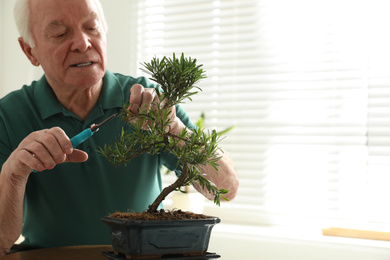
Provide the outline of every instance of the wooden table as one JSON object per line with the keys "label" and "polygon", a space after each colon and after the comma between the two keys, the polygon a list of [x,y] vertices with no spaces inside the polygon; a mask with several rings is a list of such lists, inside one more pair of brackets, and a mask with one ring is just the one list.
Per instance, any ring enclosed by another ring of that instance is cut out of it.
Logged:
{"label": "wooden table", "polygon": [[43,260],[41,259],[48,260],[76,260],[80,259],[86,260],[90,259],[103,260],[103,259],[107,260],[108,258],[102,255],[102,252],[112,251],[112,245],[100,245],[98,246],[73,246],[69,247],[49,248],[39,249],[19,252],[8,255],[4,257],[0,257],[1,260]]}

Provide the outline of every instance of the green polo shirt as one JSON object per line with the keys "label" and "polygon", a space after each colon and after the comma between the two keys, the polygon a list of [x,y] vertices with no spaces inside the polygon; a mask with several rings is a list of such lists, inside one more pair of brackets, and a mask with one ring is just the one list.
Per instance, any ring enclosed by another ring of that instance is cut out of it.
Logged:
{"label": "green polo shirt", "polygon": [[[162,165],[166,165],[170,170],[175,170],[177,161],[172,155],[166,154],[152,156],[144,154],[135,159],[126,166],[115,167],[98,153],[98,148],[118,137],[123,127],[130,130],[120,119],[116,118],[105,125],[89,139],[77,148],[88,152],[89,158],[85,163],[66,163],[58,165],[53,169],[37,173],[31,173],[27,184],[24,203],[24,222],[22,234],[27,238],[24,243],[36,246],[49,247],[96,244],[110,244],[110,237],[107,226],[99,219],[103,216],[116,211],[131,211],[140,212],[145,210],[161,191],[161,178],[160,169]],[[0,100],[0,166],[5,162],[11,153],[27,135],[34,131],[51,128],[57,126],[63,129],[70,138],[87,128],[93,123],[97,123],[122,109],[123,103],[129,101],[131,86],[137,83],[141,84],[145,87],[156,87],[144,78],[134,78],[112,73],[108,71],[105,76],[101,95],[95,107],[85,121],[68,111],[59,103],[44,76],[40,80],[9,94]],[[188,116],[181,107],[177,107],[177,115],[190,128],[194,127]]]}

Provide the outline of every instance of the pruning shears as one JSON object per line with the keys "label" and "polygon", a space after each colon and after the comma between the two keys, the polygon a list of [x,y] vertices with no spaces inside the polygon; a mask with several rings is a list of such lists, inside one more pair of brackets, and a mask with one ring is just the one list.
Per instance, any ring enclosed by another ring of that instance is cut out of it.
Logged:
{"label": "pruning shears", "polygon": [[119,113],[115,113],[100,123],[98,124],[92,124],[91,127],[84,130],[75,136],[71,138],[71,142],[74,149],[76,147],[79,145],[91,137],[92,137],[92,135],[98,131],[100,127],[117,116],[118,114]]}
{"label": "pruning shears", "polygon": [[[100,128],[103,125],[111,120],[116,117],[119,113],[115,113],[106,119],[101,122],[97,124],[92,124],[91,127],[84,130],[73,137],[72,136],[71,141],[73,148],[77,147],[79,145],[88,139],[93,136],[93,134],[97,132]],[[35,174],[37,171],[33,169],[34,170],[32,170]]]}

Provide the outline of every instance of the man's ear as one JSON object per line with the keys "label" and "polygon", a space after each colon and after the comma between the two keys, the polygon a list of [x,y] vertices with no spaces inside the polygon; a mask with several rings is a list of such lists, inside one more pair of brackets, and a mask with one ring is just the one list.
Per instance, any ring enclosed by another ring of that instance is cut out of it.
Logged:
{"label": "man's ear", "polygon": [[20,45],[20,46],[27,57],[34,66],[39,66],[40,64],[36,57],[33,55],[31,46],[24,41],[22,37],[20,37],[19,36],[18,41]]}

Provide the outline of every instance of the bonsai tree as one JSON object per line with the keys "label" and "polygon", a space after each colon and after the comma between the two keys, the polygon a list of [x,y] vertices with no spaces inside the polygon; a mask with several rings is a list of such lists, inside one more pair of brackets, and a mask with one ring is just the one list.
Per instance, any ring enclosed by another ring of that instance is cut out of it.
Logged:
{"label": "bonsai tree", "polygon": [[186,128],[180,133],[174,134],[170,132],[171,116],[171,107],[181,103],[186,99],[191,100],[192,96],[198,93],[199,87],[195,86],[200,80],[206,78],[202,65],[196,65],[197,59],[185,58],[183,53],[179,59],[173,54],[172,58],[163,57],[161,60],[155,57],[148,63],[143,63],[142,70],[149,74],[151,80],[159,84],[160,88],[155,88],[158,99],[157,104],[146,107],[140,107],[138,113],[133,113],[127,109],[132,104],[125,104],[121,114],[124,121],[132,125],[132,132],[122,131],[120,136],[115,142],[100,148],[102,155],[115,165],[125,164],[134,158],[144,153],[152,155],[164,152],[173,153],[178,159],[178,166],[181,170],[181,173],[175,182],[164,188],[146,212],[154,213],[167,195],[174,191],[183,191],[183,187],[196,183],[214,195],[214,203],[220,205],[220,199],[228,200],[223,195],[229,191],[217,187],[205,177],[202,167],[208,164],[217,169],[220,156],[218,155],[220,136],[216,131],[206,131],[202,129],[190,130]]}

